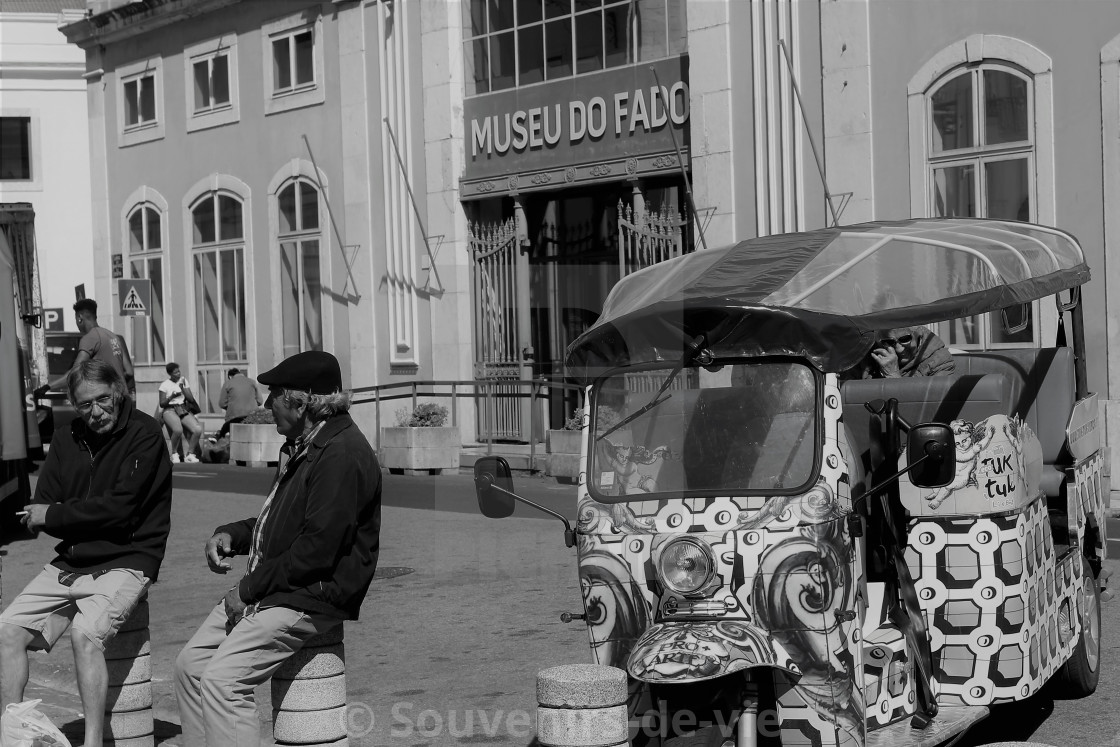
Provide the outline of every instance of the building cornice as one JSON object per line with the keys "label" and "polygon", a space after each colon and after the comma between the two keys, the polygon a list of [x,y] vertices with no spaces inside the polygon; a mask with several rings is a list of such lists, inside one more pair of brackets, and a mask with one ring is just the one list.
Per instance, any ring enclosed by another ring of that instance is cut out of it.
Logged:
{"label": "building cornice", "polygon": [[32,13],[4,11],[0,6],[0,23],[49,23],[55,25],[60,25],[74,22],[83,18],[84,14],[79,10],[65,10],[58,12]]}
{"label": "building cornice", "polygon": [[174,23],[209,13],[238,3],[242,0],[137,0],[137,1],[119,5],[103,12],[88,16],[77,22],[59,28],[70,42],[84,49],[97,45],[105,45],[145,34]]}
{"label": "building cornice", "polygon": [[44,62],[22,62],[0,61],[0,79],[8,80],[15,79],[81,79],[86,69],[83,62],[60,62],[56,63]]}

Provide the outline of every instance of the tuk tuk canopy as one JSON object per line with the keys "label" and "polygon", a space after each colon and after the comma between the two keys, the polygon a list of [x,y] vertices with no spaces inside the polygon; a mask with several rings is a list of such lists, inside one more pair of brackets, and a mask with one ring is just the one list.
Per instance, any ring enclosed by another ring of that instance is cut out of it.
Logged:
{"label": "tuk tuk canopy", "polygon": [[841,372],[857,364],[870,351],[879,330],[931,323],[986,313],[1030,302],[1086,283],[1091,276],[1076,238],[1058,229],[1029,223],[971,218],[930,219],[876,222],[750,239],[720,248],[695,252],[647,267],[623,278],[610,292],[599,320],[568,347],[566,359],[569,374],[587,382],[604,368],[679,358],[700,334],[713,354],[736,356],[791,355],[805,358],[823,372]]}

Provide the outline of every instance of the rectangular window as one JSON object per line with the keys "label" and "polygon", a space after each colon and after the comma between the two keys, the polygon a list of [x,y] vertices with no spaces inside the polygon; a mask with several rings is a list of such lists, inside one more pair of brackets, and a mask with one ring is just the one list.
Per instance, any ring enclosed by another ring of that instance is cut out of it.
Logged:
{"label": "rectangular window", "polygon": [[604,29],[605,63],[607,68],[622,66],[631,61],[629,53],[630,43],[629,35],[631,10],[628,2],[620,5],[614,5],[604,9]]}
{"label": "rectangular window", "polygon": [[124,82],[125,125],[126,129],[142,127],[154,123],[156,119],[155,93],[155,74],[145,74]]}
{"label": "rectangular window", "polygon": [[986,216],[992,218],[1025,221],[1030,221],[1030,187],[1027,157],[1022,157],[986,162],[985,169],[987,211]]}
{"label": "rectangular window", "polygon": [[471,95],[489,92],[489,68],[488,39],[484,37],[466,42],[467,54],[467,94]]}
{"label": "rectangular window", "polygon": [[638,0],[637,11],[639,60],[648,60],[657,59],[667,56],[669,18],[663,3],[658,0]]}
{"label": "rectangular window", "polygon": [[229,58],[225,53],[205,59],[196,61],[193,65],[194,76],[194,112],[199,113],[213,111],[230,105]]}
{"label": "rectangular window", "polygon": [[572,76],[573,70],[571,18],[565,18],[550,22],[545,25],[545,37],[546,75],[549,80]]}
{"label": "rectangular window", "polygon": [[219,363],[244,362],[246,358],[245,327],[244,282],[242,271],[242,247],[195,252],[194,260],[197,356],[200,363]]}
{"label": "rectangular window", "polygon": [[469,19],[468,35],[463,48],[468,75],[467,94],[473,95],[512,88],[686,53],[685,0],[516,0],[462,0],[465,17]]}
{"label": "rectangular window", "polygon": [[975,169],[972,164],[933,169],[934,189],[934,217],[976,217],[976,202]]}
{"label": "rectangular window", "polygon": [[515,56],[514,35],[512,31],[490,36],[491,68],[491,88],[495,91],[512,88],[516,85],[515,74]]}
{"label": "rectangular window", "polygon": [[132,318],[133,331],[131,352],[134,364],[140,365],[161,363],[165,361],[165,345],[163,333],[164,319],[162,276],[162,259],[158,257],[134,260],[130,264],[132,278],[148,278],[151,282],[151,308],[149,317],[138,316]]}
{"label": "rectangular window", "polygon": [[519,85],[527,85],[543,81],[544,63],[543,25],[539,24],[520,29],[517,33],[518,39],[518,65]]}
{"label": "rectangular window", "polygon": [[575,16],[576,56],[577,73],[586,73],[601,70],[604,64],[603,55],[603,38],[602,11],[592,12]]}
{"label": "rectangular window", "polygon": [[288,356],[301,351],[322,349],[322,327],[321,308],[322,294],[320,276],[319,242],[315,239],[281,242],[281,301],[284,355]]}
{"label": "rectangular window", "polygon": [[0,122],[0,180],[28,180],[32,178],[31,165],[30,117],[1,117]]}
{"label": "rectangular window", "polygon": [[[184,49],[184,102],[187,115],[186,122],[186,132],[194,132],[240,122],[240,105],[238,81],[238,38],[236,34],[225,34],[189,46]],[[271,53],[270,47],[265,45],[265,56]],[[265,94],[271,99],[267,86],[263,86]]]}
{"label": "rectangular window", "polygon": [[273,93],[278,95],[315,85],[314,39],[312,29],[304,29],[296,32],[273,38],[272,44],[273,58]]}

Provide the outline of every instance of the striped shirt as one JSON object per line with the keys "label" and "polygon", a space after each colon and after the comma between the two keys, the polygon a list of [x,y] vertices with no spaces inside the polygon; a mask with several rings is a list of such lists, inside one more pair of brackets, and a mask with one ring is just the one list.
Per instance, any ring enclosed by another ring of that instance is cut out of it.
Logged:
{"label": "striped shirt", "polygon": [[[246,574],[251,574],[259,564],[262,558],[261,548],[263,541],[264,529],[267,523],[275,496],[282,480],[293,465],[302,460],[314,438],[318,433],[326,421],[324,420],[314,425],[312,429],[295,440],[291,455],[281,466],[254,526]],[[247,606],[245,613],[250,614],[256,611],[257,607],[255,603]]]}

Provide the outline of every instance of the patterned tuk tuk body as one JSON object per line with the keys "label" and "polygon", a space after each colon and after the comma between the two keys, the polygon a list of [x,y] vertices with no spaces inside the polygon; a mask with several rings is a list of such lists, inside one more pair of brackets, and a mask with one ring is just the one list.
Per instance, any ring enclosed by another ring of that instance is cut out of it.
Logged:
{"label": "patterned tuk tuk body", "polygon": [[[1062,540],[1063,522],[1053,523],[1037,478],[1040,473],[1038,439],[1030,428],[1016,418],[997,415],[975,424],[952,423],[955,431],[970,434],[957,442],[957,478],[951,486],[931,491],[903,490],[903,501],[913,517],[908,524],[907,562],[930,630],[938,702],[947,705],[988,705],[1019,700],[1034,694],[1073,654],[1081,632],[1083,551],[1089,541],[1092,553],[1104,558],[1104,541],[1090,539],[1089,532],[1105,514],[1100,475],[1103,459],[1099,453],[1077,465],[1067,479],[1068,505],[1068,540],[1055,545],[1055,532]],[[940,506],[954,508],[943,516],[934,515]]]}
{"label": "patterned tuk tuk body", "polygon": [[[578,547],[581,582],[593,656],[598,663],[620,667],[645,682],[684,682],[708,679],[760,666],[776,672],[777,717],[783,745],[864,745],[865,736],[861,591],[864,565],[859,544],[848,534],[851,503],[846,465],[851,457],[837,437],[841,408],[835,376],[828,376],[824,387],[822,463],[819,480],[801,495],[680,498],[604,503],[593,500],[582,477],[578,510]],[[703,540],[714,551],[716,588],[702,598],[690,598],[667,591],[657,579],[656,559],[665,543],[685,535]],[[656,480],[659,465],[646,465],[643,483]]]}

